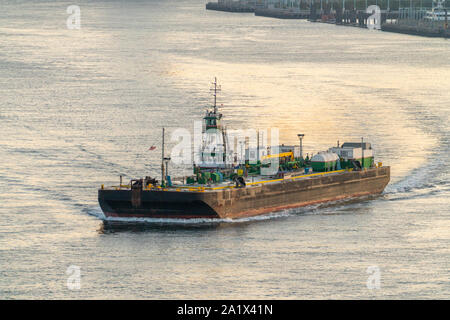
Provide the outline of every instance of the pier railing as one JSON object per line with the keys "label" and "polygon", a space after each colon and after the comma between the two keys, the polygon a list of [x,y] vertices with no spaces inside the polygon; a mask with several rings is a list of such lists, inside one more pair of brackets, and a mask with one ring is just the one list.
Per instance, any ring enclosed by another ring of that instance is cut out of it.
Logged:
{"label": "pier railing", "polygon": [[408,7],[406,8],[400,8],[398,18],[382,25],[382,30],[386,31],[395,32],[418,35],[433,37],[439,37],[450,38],[450,31],[448,22],[449,18],[448,13],[450,10],[446,10],[444,16],[434,17],[430,8],[416,7]]}

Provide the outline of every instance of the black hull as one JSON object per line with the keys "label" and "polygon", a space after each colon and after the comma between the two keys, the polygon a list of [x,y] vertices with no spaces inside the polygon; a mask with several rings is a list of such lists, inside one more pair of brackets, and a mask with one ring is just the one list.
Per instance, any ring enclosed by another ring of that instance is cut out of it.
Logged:
{"label": "black hull", "polygon": [[141,196],[141,205],[134,208],[131,202],[132,190],[99,190],[99,203],[106,217],[118,217],[125,218],[129,217],[140,218],[178,218],[182,219],[203,218],[219,218],[216,212],[206,203],[202,199],[198,194],[189,192],[159,191],[147,191],[143,190]]}

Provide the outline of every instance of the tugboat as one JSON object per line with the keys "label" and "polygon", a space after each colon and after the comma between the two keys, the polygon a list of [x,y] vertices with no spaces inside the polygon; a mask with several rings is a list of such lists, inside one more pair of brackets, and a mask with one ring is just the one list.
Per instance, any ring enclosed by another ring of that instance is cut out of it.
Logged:
{"label": "tugboat", "polygon": [[[258,132],[258,143],[256,149],[246,148],[242,160],[237,163],[237,158],[231,150],[226,130],[221,123],[223,116],[219,111],[217,105],[217,93],[220,88],[215,80],[214,85],[214,104],[211,109],[206,111],[203,121],[202,143],[193,165],[193,175],[185,177],[173,178],[168,173],[169,158],[164,155],[164,128],[162,138],[161,181],[151,177],[133,179],[126,185],[122,185],[122,177],[118,186],[102,187],[98,190],[98,201],[106,218],[154,218],[187,219],[197,218],[208,219],[230,219],[254,216],[319,203],[382,193],[390,179],[390,167],[374,162],[374,154],[369,142],[347,142],[310,156],[303,157],[302,142],[304,135],[299,133],[300,147],[280,145],[269,148],[260,145]],[[216,137],[213,149],[210,142],[212,136]]]}

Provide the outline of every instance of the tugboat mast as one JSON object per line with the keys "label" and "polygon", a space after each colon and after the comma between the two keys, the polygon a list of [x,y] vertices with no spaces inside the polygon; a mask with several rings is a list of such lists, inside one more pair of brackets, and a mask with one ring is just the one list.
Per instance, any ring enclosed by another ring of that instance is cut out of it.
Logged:
{"label": "tugboat mast", "polygon": [[221,91],[221,86],[217,84],[217,79],[215,76],[215,81],[212,83],[214,86],[215,87],[210,90],[213,91],[214,91],[214,113],[217,113],[217,91]]}
{"label": "tugboat mast", "polygon": [[161,186],[165,185],[164,184],[165,179],[164,178],[164,170],[165,172],[164,165],[164,157],[165,159],[164,150],[164,143],[165,133],[165,129],[163,126],[162,131],[162,149],[161,166]]}

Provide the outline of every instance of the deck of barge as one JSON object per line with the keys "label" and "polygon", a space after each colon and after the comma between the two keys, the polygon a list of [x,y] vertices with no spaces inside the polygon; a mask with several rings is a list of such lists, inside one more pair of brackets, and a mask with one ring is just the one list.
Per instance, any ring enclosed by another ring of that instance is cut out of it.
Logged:
{"label": "deck of barge", "polygon": [[[166,187],[154,186],[145,186],[142,190],[166,191],[193,192],[209,192],[219,190],[236,188],[234,181],[224,181],[216,184],[179,184]],[[325,172],[317,172],[308,174],[304,174],[297,172],[291,172],[280,178],[273,178],[269,179],[265,176],[247,176],[246,187],[251,187],[263,184],[270,184],[299,179],[307,179],[319,176],[328,175],[334,175],[351,171],[347,169],[338,170]],[[113,190],[130,189],[130,184],[127,185],[103,187],[104,190]],[[178,181],[175,178],[174,181]]]}

